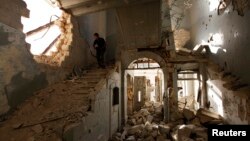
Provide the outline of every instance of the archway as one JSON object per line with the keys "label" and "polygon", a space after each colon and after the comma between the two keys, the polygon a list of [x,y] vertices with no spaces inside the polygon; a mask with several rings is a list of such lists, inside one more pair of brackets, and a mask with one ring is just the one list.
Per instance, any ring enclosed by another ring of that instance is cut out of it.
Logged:
{"label": "archway", "polygon": [[146,104],[154,103],[155,102],[162,103],[163,101],[164,83],[164,79],[162,70],[157,62],[152,59],[146,58],[140,58],[138,59],[133,61],[128,67],[125,71],[125,93],[127,93],[127,114],[129,115],[133,114],[134,111],[138,111]]}
{"label": "archway", "polygon": [[[146,99],[150,101],[157,101],[161,103],[161,104],[164,108],[164,121],[168,112],[167,101],[169,100],[162,98],[167,95],[167,65],[164,59],[159,55],[155,53],[149,51],[137,52],[127,51],[122,54],[122,83],[121,110],[121,121],[123,125],[127,120],[129,113],[129,108],[130,108],[130,112],[136,110],[141,109],[137,107],[141,107],[142,105],[131,107],[128,106],[128,97],[129,99],[128,91],[130,91],[130,94],[132,89],[128,87],[128,83],[131,87],[131,84],[129,84],[128,80],[132,82],[134,81],[139,81],[137,82],[143,81],[144,85],[150,85],[155,87],[157,81],[159,88],[158,87],[159,93],[160,94],[156,94],[155,91],[156,89],[154,88],[153,92],[148,92],[147,97],[143,98]],[[133,95],[134,95],[133,104],[135,103],[135,100],[139,101],[144,99],[141,99],[143,94],[139,89],[132,91]],[[148,77],[141,73],[143,73],[148,74],[146,73],[152,72],[151,76]],[[133,71],[133,75],[127,73]],[[134,76],[138,76],[137,80],[135,80]],[[134,65],[138,63],[138,66]],[[145,91],[145,97],[146,95],[147,91],[146,93]],[[156,79],[159,78],[161,79]]]}

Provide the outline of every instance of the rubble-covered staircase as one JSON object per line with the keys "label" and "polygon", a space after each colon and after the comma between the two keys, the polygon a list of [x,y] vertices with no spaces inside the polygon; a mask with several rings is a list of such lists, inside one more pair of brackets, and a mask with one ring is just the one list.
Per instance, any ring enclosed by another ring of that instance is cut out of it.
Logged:
{"label": "rubble-covered staircase", "polygon": [[95,95],[102,89],[105,84],[107,77],[117,69],[114,65],[109,65],[106,69],[102,69],[94,68],[80,72],[80,76],[75,76],[68,80],[63,81],[49,86],[48,87],[37,92],[33,96],[28,99],[13,112],[4,122],[0,123],[0,140],[23,141],[60,141],[64,135],[64,133],[72,128],[78,124],[82,122],[83,117],[89,116],[87,114],[92,112]]}

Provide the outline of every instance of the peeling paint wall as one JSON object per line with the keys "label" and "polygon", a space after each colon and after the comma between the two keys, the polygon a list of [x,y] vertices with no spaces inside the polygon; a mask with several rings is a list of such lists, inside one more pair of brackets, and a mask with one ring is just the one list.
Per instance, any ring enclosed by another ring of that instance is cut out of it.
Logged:
{"label": "peeling paint wall", "polygon": [[[43,62],[37,62],[31,54],[29,50],[29,45],[25,41],[25,35],[22,30],[21,16],[29,17],[29,10],[27,10],[26,5],[22,0],[12,0],[14,1],[0,0],[0,37],[1,35],[0,44],[0,118],[4,115],[15,108],[30,96],[36,91],[45,87],[50,84],[55,83],[66,78],[66,75],[72,72],[73,66],[83,67],[87,67],[92,64],[93,64],[95,59],[91,58],[90,54],[89,54],[86,42],[81,38],[78,31],[77,24],[74,18],[70,19],[73,25],[72,32],[72,37],[74,41],[69,45],[68,53],[67,57],[63,56],[59,59],[63,59],[61,66],[52,66]],[[11,10],[9,9],[12,8],[13,12],[5,12]]]}
{"label": "peeling paint wall", "polygon": [[[119,106],[122,104],[119,101],[119,105],[113,105],[113,89],[114,87],[118,87],[120,89],[121,84],[120,77],[121,79],[120,73],[116,72],[113,72],[107,79],[105,84],[100,91],[95,95],[95,99],[93,102],[93,111],[89,112],[87,116],[83,118],[83,122],[79,125],[75,125],[70,129],[66,131],[64,138],[67,141],[108,141],[111,136],[118,130],[120,124],[118,119],[119,117],[120,110]],[[121,92],[120,90],[119,92],[119,99],[121,99]]]}
{"label": "peeling paint wall", "polygon": [[127,110],[126,111],[127,114],[125,115],[132,115],[133,113],[133,102],[134,92],[133,94],[134,88],[134,79],[133,75],[130,75],[129,72],[126,71],[127,76],[126,74],[125,77],[125,85],[127,86],[124,86],[128,89],[125,89],[125,92],[127,96],[127,101],[125,101],[126,106],[125,106]]}
{"label": "peeling paint wall", "polygon": [[21,31],[4,24],[0,22],[0,33],[5,38],[1,38],[0,51],[0,83],[1,81],[0,88],[0,99],[1,103],[0,114],[1,115],[7,112],[12,108],[16,107],[21,102],[29,96],[36,90],[42,87],[48,83],[44,74],[42,74],[37,65],[33,59],[33,56],[29,53],[28,48],[28,44],[26,44],[24,40],[25,36]]}
{"label": "peeling paint wall", "polygon": [[[210,101],[210,110],[218,113],[222,115],[228,123],[233,124],[249,124],[249,112],[250,114],[249,106],[248,101],[249,103],[249,98],[248,93],[249,89],[243,89],[235,91],[229,90],[224,87],[223,86],[223,81],[218,80],[214,80],[209,82],[208,87],[208,100]],[[219,89],[219,92],[212,92],[214,93],[209,92],[210,91],[217,91],[214,89]]]}
{"label": "peeling paint wall", "polygon": [[223,72],[219,72],[215,69],[214,69],[216,65],[215,64],[211,65],[211,62],[208,66],[209,79],[207,82],[207,86],[208,100],[210,104],[210,110],[218,113],[224,117],[226,122],[230,124],[249,124],[250,122],[250,107],[249,109],[250,103],[249,104],[250,98],[250,87],[244,87],[234,90],[232,90],[228,84],[231,83],[238,83],[233,81],[234,77],[229,75],[225,76],[224,77]]}
{"label": "peeling paint wall", "polygon": [[[192,0],[192,5],[190,13],[187,17],[190,21],[191,40],[192,42],[189,47],[192,49],[196,44],[200,44],[203,40],[205,41],[209,40],[210,34],[214,34],[218,33],[222,35],[222,45],[217,46],[219,47],[218,51],[214,51],[217,52],[209,56],[223,68],[242,78],[246,83],[250,84],[250,73],[249,75],[250,68],[249,61],[250,63],[249,52],[249,46],[250,42],[249,38],[250,34],[249,30],[250,18],[250,10],[245,8],[244,16],[240,16],[237,11],[233,11],[233,7],[231,3],[220,16],[217,13],[217,9],[218,5],[215,0]],[[216,50],[216,47],[211,48]]]}
{"label": "peeling paint wall", "polygon": [[[235,124],[249,124],[249,88],[244,88],[237,90],[232,90],[225,87],[227,82],[223,78],[221,73],[226,73],[230,72],[245,83],[250,84],[250,73],[249,75],[250,67],[249,63],[250,61],[248,56],[250,42],[249,37],[250,11],[246,8],[244,11],[244,16],[238,15],[238,11],[233,11],[233,7],[232,2],[219,16],[217,11],[219,3],[219,1],[213,0],[191,0],[189,3],[191,4],[191,8],[187,10],[182,20],[179,30],[185,30],[181,35],[176,34],[175,38],[180,46],[184,38],[189,36],[190,40],[181,46],[192,49],[197,45],[207,43],[209,40],[211,53],[209,58],[221,67],[216,71],[210,71],[208,76],[210,80],[207,83],[208,100],[210,103],[210,110],[222,114],[228,123]],[[215,40],[211,42],[211,35],[218,35],[213,38]],[[186,32],[186,35],[183,34]]]}

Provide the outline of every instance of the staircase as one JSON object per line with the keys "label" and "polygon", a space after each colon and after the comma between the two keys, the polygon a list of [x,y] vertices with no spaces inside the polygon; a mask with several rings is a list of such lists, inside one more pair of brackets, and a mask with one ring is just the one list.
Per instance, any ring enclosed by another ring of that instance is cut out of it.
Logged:
{"label": "staircase", "polygon": [[105,69],[101,69],[93,68],[82,72],[81,76],[76,76],[70,80],[66,80],[50,86],[44,89],[37,92],[33,96],[28,99],[21,105],[18,108],[7,120],[0,124],[0,140],[6,140],[4,141],[13,140],[21,140],[50,141],[54,141],[61,140],[64,132],[76,124],[81,123],[83,117],[88,115],[88,113],[92,111],[92,103],[95,99],[95,95],[102,89],[105,83],[106,79],[111,73],[115,71],[114,65],[110,65]]}

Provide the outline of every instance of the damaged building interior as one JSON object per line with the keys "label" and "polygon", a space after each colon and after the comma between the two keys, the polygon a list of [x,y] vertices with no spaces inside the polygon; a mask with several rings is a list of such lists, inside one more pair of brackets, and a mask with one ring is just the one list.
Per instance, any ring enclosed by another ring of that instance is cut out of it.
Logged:
{"label": "damaged building interior", "polygon": [[[250,50],[246,47],[250,46],[250,4],[249,0],[0,0],[0,141],[204,141],[208,140],[207,130],[209,125],[248,125],[250,121],[250,57],[248,58]],[[93,47],[94,33],[98,33],[106,41],[105,62],[106,68],[99,68],[96,59],[96,51]]]}

